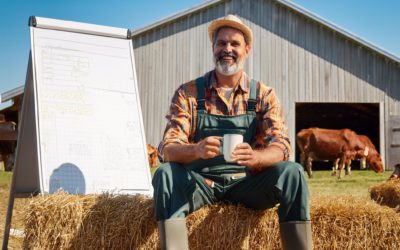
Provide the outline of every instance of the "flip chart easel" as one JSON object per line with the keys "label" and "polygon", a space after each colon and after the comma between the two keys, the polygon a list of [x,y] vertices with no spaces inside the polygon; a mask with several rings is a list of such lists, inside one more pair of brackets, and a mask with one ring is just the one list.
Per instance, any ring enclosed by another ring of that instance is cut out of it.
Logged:
{"label": "flip chart easel", "polygon": [[3,249],[7,249],[14,198],[31,196],[37,194],[49,194],[61,190],[73,194],[88,194],[108,192],[118,194],[137,194],[152,195],[151,176],[147,158],[146,143],[139,98],[132,43],[129,30],[104,26],[37,17],[30,17],[31,46],[23,101],[22,116],[20,120],[15,165],[10,192],[3,243]]}

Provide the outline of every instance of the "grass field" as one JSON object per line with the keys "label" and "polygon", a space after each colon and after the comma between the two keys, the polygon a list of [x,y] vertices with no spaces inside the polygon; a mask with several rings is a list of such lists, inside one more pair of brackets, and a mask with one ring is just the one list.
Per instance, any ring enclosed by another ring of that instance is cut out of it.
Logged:
{"label": "grass field", "polygon": [[381,174],[377,174],[372,171],[360,170],[356,170],[351,172],[351,176],[344,176],[340,181],[337,177],[331,176],[331,171],[313,171],[313,178],[308,179],[309,188],[311,196],[338,196],[342,195],[367,196],[369,197],[369,188],[374,185],[381,182],[386,181],[389,177],[393,171],[387,171]]}
{"label": "grass field", "polygon": [[1,172],[0,170],[0,187],[4,188],[9,186],[11,182],[12,174],[11,172]]}
{"label": "grass field", "polygon": [[[374,185],[383,181],[387,180],[391,173],[392,172],[386,172],[381,174],[377,174],[371,171],[353,171],[351,176],[345,176],[340,180],[332,176],[330,171],[313,171],[314,177],[310,180],[307,176],[311,197],[322,196],[338,196],[345,195],[362,196],[366,197],[369,196],[369,188]],[[0,242],[2,242],[8,201],[9,191],[12,175],[10,172],[4,172],[0,171]],[[15,202],[12,221],[12,228],[23,229],[23,210],[27,205],[30,199],[16,199]],[[22,249],[22,240],[24,239],[12,236],[9,241],[9,249]]]}
{"label": "grass field", "polygon": [[[10,172],[6,172],[0,171],[0,239],[1,245],[3,242],[3,238],[5,222],[6,214],[8,205],[9,193],[10,183],[11,185],[12,173]],[[28,199],[16,199],[14,205],[13,215],[11,228],[23,229],[24,222],[22,212],[23,214],[23,208],[27,206],[28,202]],[[22,249],[23,238],[11,236],[9,239],[9,243],[8,248],[11,249]]]}

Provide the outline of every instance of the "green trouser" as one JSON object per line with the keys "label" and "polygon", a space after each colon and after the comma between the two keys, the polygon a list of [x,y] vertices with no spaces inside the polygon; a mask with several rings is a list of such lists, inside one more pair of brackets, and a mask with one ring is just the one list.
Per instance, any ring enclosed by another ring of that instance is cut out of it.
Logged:
{"label": "green trouser", "polygon": [[[164,220],[172,218],[183,218],[207,204],[214,204],[218,201],[234,203],[240,203],[252,209],[264,209],[271,208],[279,203],[278,214],[280,222],[293,221],[305,221],[310,220],[309,209],[309,199],[307,186],[302,166],[296,163],[287,161],[278,163],[273,166],[268,168],[261,172],[254,174],[249,173],[243,166],[234,165],[213,165],[212,161],[217,164],[221,160],[219,156],[213,160],[203,161],[196,161],[192,163],[184,165],[173,163],[164,163],[157,170],[153,178],[155,211],[157,220]],[[232,174],[242,172],[246,174],[241,179]],[[207,162],[208,166],[204,166],[203,162]]]}

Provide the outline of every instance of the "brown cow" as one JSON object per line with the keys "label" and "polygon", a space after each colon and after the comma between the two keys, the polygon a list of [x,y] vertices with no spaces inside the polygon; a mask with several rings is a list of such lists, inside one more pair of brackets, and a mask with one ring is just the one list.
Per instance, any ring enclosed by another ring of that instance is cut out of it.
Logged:
{"label": "brown cow", "polygon": [[[377,151],[374,145],[368,137],[364,135],[359,135],[350,141],[350,149],[355,151],[351,155],[351,159],[348,159],[349,163],[352,160],[356,159],[360,159],[361,161],[361,168],[366,168],[366,162],[369,162],[368,163],[375,172],[383,172],[383,165],[381,157]],[[350,164],[345,163],[348,167],[348,171],[350,172]]]}
{"label": "brown cow", "polygon": [[366,168],[366,159],[371,149],[376,151],[376,149],[374,145],[367,136],[363,135],[359,135],[359,139],[364,145],[364,150],[359,151],[356,157],[361,159],[361,168],[364,169]]}
{"label": "brown cow", "polygon": [[[346,137],[351,137],[351,135],[356,134],[352,131],[347,129],[341,130],[332,130],[316,128],[302,129],[297,135],[297,143],[300,149],[301,163],[305,164],[308,175],[311,179],[312,175],[312,160],[331,160],[341,164],[340,169],[343,169],[343,166],[346,161],[347,157],[347,149],[348,145]],[[339,173],[339,178],[341,176]]]}
{"label": "brown cow", "polygon": [[[355,132],[349,129],[334,130],[330,129],[310,128],[301,130],[297,135],[297,143],[300,150],[301,162],[303,165],[306,160],[306,169],[310,179],[312,176],[312,160],[331,160],[335,162],[335,164],[339,165],[339,178],[341,178],[341,173],[344,168],[345,164],[350,164],[352,160],[359,158],[360,154],[365,154],[366,145]],[[371,149],[367,157],[367,161],[376,172],[383,172],[383,165],[379,155],[376,150]],[[335,173],[337,169],[333,168],[333,173]]]}
{"label": "brown cow", "polygon": [[[297,133],[297,139],[296,141],[299,148],[300,156],[300,163],[304,165],[305,165],[305,162],[309,156],[305,154],[309,151],[310,142],[310,138],[312,134],[314,129],[318,129],[316,128],[309,128],[307,129],[303,129]],[[311,179],[312,176],[312,173],[311,168],[306,168],[307,170],[308,175]]]}
{"label": "brown cow", "polygon": [[400,179],[400,164],[396,164],[395,167],[395,169],[389,178],[389,180],[396,179]]}
{"label": "brown cow", "polygon": [[[359,159],[360,161],[360,165],[361,169],[365,169],[366,167],[366,163],[367,157],[369,154],[370,150],[374,150],[371,152],[377,153],[375,147],[368,137],[364,135],[356,135],[359,137],[353,137],[355,138],[348,143],[350,143],[349,148],[351,152],[349,154],[349,158],[348,156],[345,163],[346,169],[346,175],[350,175],[351,173],[351,164],[352,160]],[[338,168],[339,163],[339,159],[337,159],[334,163],[334,167],[332,175],[336,175],[336,171]]]}
{"label": "brown cow", "polygon": [[148,160],[151,168],[153,168],[157,166],[158,164],[158,153],[157,148],[153,147],[151,144],[147,144],[147,148]]}

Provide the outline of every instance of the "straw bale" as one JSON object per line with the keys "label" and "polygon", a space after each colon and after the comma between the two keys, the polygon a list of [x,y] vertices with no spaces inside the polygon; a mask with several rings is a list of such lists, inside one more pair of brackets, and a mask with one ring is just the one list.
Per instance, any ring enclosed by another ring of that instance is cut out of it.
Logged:
{"label": "straw bale", "polygon": [[311,208],[311,214],[313,226],[313,238],[316,249],[400,249],[400,218],[393,209],[381,206],[366,198],[348,196],[342,197],[320,197],[312,199]]}
{"label": "straw bale", "polygon": [[[60,193],[47,196],[40,196],[32,199],[29,207],[26,212],[26,222],[24,247],[30,249],[159,249],[157,226],[153,216],[152,200],[142,196],[118,196],[107,194],[95,196],[76,196]],[[343,197],[321,197],[312,199],[311,206],[312,227],[315,249],[400,249],[400,218],[393,209],[381,206],[366,198]],[[275,208],[264,211],[255,211],[239,206],[223,204],[212,206],[207,206],[189,215],[187,219],[190,249],[280,249],[279,226]]]}
{"label": "straw bale", "polygon": [[152,249],[156,244],[157,239],[155,235],[156,223],[153,218],[152,200],[141,196],[115,196],[110,194],[81,196],[62,193],[57,193],[52,195],[33,198],[28,208],[25,231],[26,235],[24,242],[24,248],[31,249]]}
{"label": "straw bale", "polygon": [[400,211],[400,178],[395,179],[389,180],[379,184],[375,185],[370,188],[370,194],[371,198],[380,204],[395,208],[399,211]]}

